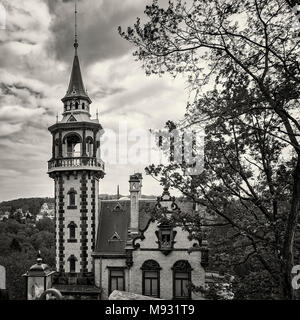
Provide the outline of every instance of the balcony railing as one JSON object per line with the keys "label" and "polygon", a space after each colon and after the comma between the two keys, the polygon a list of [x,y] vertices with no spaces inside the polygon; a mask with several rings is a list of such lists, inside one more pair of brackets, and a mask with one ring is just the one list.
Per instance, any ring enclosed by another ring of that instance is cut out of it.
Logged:
{"label": "balcony railing", "polygon": [[99,169],[103,171],[105,171],[105,165],[103,161],[99,159],[95,158],[85,157],[67,157],[69,158],[64,158],[52,160],[51,159],[48,163],[48,171],[52,171],[55,169],[72,168],[87,167],[91,167]]}

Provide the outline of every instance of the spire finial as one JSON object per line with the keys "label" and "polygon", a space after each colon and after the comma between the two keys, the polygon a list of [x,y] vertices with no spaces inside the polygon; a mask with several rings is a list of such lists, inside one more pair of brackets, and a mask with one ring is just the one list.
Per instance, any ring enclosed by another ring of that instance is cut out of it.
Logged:
{"label": "spire finial", "polygon": [[41,264],[42,263],[41,252],[42,251],[38,250],[37,260],[37,264]]}
{"label": "spire finial", "polygon": [[75,0],[75,40],[74,42],[75,54],[77,54],[78,42],[77,27],[77,12],[78,14],[77,7],[77,0]]}

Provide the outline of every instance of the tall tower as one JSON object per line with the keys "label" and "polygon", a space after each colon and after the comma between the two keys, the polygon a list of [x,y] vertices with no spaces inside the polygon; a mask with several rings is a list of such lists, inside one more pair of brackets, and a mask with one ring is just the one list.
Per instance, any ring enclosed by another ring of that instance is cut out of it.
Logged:
{"label": "tall tower", "polygon": [[91,101],[84,86],[81,73],[78,55],[77,24],[77,9],[75,5],[75,40],[74,45],[75,51],[70,81],[66,95],[62,98],[63,106],[62,119],[55,124],[49,127],[53,139],[52,146],[52,157],[48,164],[48,174],[54,180],[55,188],[55,210],[56,232],[56,268],[60,276],[70,283],[77,283],[79,278],[81,282],[83,278],[92,276],[93,266],[92,253],[95,247],[98,206],[99,180],[104,177],[104,165],[100,153],[100,137],[103,131],[98,119],[91,119],[90,110]]}
{"label": "tall tower", "polygon": [[130,212],[130,225],[131,233],[134,234],[138,234],[139,230],[139,199],[141,198],[142,178],[142,174],[140,173],[134,173],[136,174],[130,176],[129,182],[130,200],[131,205]]}

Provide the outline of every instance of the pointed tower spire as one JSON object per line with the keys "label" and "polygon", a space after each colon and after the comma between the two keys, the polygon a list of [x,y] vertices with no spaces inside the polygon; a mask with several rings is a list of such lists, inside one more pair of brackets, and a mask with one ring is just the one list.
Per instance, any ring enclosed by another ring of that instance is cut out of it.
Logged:
{"label": "pointed tower spire", "polygon": [[79,60],[78,55],[78,50],[77,50],[79,45],[78,42],[78,26],[77,17],[78,11],[77,4],[77,0],[75,0],[75,29],[74,46],[75,50],[72,69],[70,80],[67,92],[65,96],[62,100],[64,102],[75,98],[80,99],[84,99],[88,101],[88,104],[92,102],[87,93],[85,89],[84,84],[82,78]]}
{"label": "pointed tower spire", "polygon": [[74,45],[75,51],[75,55],[77,55],[78,42],[77,27],[77,12],[78,14],[77,7],[77,0],[75,0],[75,36]]}

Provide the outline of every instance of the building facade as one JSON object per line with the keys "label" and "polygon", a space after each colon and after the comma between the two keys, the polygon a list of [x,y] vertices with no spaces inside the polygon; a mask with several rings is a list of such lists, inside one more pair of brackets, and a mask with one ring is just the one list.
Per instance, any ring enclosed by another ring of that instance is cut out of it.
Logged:
{"label": "building facade", "polygon": [[[171,223],[172,214],[178,210],[193,211],[192,203],[178,203],[165,188],[163,195],[157,199],[142,199],[142,174],[138,173],[131,175],[129,181],[130,198],[125,198],[114,200],[99,200],[99,182],[104,176],[104,164],[101,159],[100,140],[103,130],[98,119],[91,119],[90,110],[91,99],[84,88],[77,51],[78,47],[77,37],[75,37],[75,52],[69,86],[66,95],[62,98],[63,108],[62,118],[49,128],[52,138],[52,157],[48,164],[48,174],[54,181],[56,237],[56,272],[54,287],[58,289],[66,296],[80,299],[84,297],[100,299],[106,299],[114,289],[165,299],[202,299],[201,295],[192,291],[191,285],[205,286],[205,267],[207,263],[207,250],[199,241],[193,240],[189,233],[181,225]],[[159,211],[163,219],[155,218]]]}
{"label": "building facade", "polygon": [[[193,211],[192,204],[187,202],[177,203],[165,188],[163,195],[157,199],[147,199],[141,198],[142,174],[135,174],[130,177],[130,200],[101,200],[99,206],[100,210],[99,215],[98,237],[95,251],[93,255],[95,262],[95,284],[102,289],[102,299],[107,299],[114,289],[165,299],[202,299],[202,295],[195,293],[190,285],[205,286],[205,268],[207,264],[207,252],[206,247],[201,245],[198,241],[191,239],[189,232],[183,230],[182,226],[170,222],[174,211],[183,209]],[[155,219],[155,214],[161,210],[166,211],[166,219],[161,220]]]}

